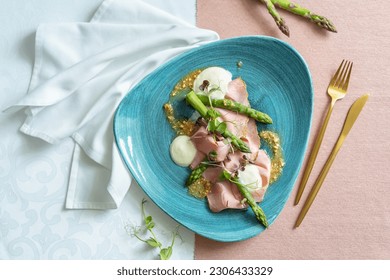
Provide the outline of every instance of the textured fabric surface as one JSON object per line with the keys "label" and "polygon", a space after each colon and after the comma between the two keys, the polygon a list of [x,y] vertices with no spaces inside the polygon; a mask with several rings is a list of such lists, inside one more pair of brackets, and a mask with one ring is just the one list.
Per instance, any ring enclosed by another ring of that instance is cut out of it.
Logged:
{"label": "textured fabric surface", "polygon": [[[162,12],[157,8],[161,7],[170,12],[180,12],[179,26],[195,25],[195,0],[191,0],[192,5],[186,6],[179,0],[145,0],[156,7],[136,9],[142,4],[135,5],[137,1],[105,1],[103,5],[101,0],[71,1],[34,0],[28,2],[16,0],[11,2],[1,1],[0,22],[3,27],[0,36],[0,136],[0,259],[158,259],[158,252],[133,238],[126,229],[142,224],[141,201],[147,197],[134,181],[118,209],[106,210],[65,210],[65,204],[69,181],[77,175],[70,170],[72,160],[79,162],[76,153],[85,164],[95,164],[90,158],[83,154],[70,137],[58,138],[54,145],[35,137],[23,134],[19,130],[26,117],[23,111],[2,113],[4,109],[26,96],[31,76],[34,72],[29,88],[33,88],[74,63],[76,68],[86,65],[78,62],[87,56],[93,57],[93,50],[99,53],[106,47],[132,35],[133,27],[123,23],[148,23],[148,15],[160,22],[171,22],[173,16]],[[152,215],[156,222],[156,234],[165,247],[171,244],[172,232],[178,225],[150,201],[146,205],[146,213]],[[194,234],[181,226],[179,230],[181,238],[173,252],[172,259],[192,259],[194,250]],[[85,181],[80,183],[79,193],[73,193],[83,201],[97,201],[96,192],[86,194],[83,188],[107,179],[107,173],[84,169],[81,174]],[[63,113],[51,119],[61,131],[70,119],[80,112],[81,99],[73,101],[73,107],[69,114]],[[65,82],[62,86],[46,91],[47,98],[32,98],[31,102],[55,101],[58,93],[66,91],[71,84]],[[69,78],[78,80],[93,71],[92,67]],[[163,61],[154,60],[149,66],[155,66]],[[105,83],[103,87],[110,87],[113,83]],[[127,190],[129,184],[119,185]],[[53,40],[44,40],[54,34]],[[107,78],[107,74],[103,79],[94,79],[102,82]],[[111,111],[106,109],[100,116]],[[145,73],[139,72],[138,79]],[[180,34],[178,40],[184,43]],[[144,28],[152,33],[152,28]],[[186,36],[194,35],[186,31]],[[84,97],[92,93],[87,91]],[[104,206],[113,207],[112,203]],[[130,13],[132,18],[126,18]],[[94,23],[88,23],[92,18]],[[69,191],[68,197],[73,194]]]}
{"label": "textured fabric surface", "polygon": [[124,96],[141,80],[160,65],[177,55],[199,45],[218,39],[214,32],[200,29],[177,17],[142,1],[134,0],[130,2],[119,0],[105,0],[89,23],[77,23],[41,24],[36,33],[35,58],[34,67],[28,93],[6,112],[25,108],[27,117],[20,130],[27,135],[39,138],[51,144],[55,144],[68,137],[74,139],[75,145],[70,174],[66,207],[72,209],[107,209],[119,207],[130,186],[131,178],[121,159],[114,142],[113,127],[113,116],[118,105]]}
{"label": "textured fabric surface", "polygon": [[[389,25],[387,21],[390,5],[389,1],[381,0],[370,4],[365,1],[316,1],[300,0],[296,2],[312,11],[330,18],[338,29],[336,34],[322,30],[305,19],[283,11],[279,12],[285,19],[290,29],[290,38],[283,35],[278,29],[265,8],[259,1],[244,0],[198,0],[198,26],[215,30],[224,38],[242,35],[256,34],[274,36],[288,42],[300,52],[308,64],[312,74],[315,99],[314,114],[309,145],[309,151],[318,132],[330,100],[326,93],[329,80],[343,59],[348,59],[354,62],[353,71],[347,96],[341,101],[337,102],[313,171],[299,205],[293,206],[296,193],[301,176],[299,176],[291,196],[279,218],[266,232],[252,239],[242,242],[225,244],[211,241],[200,237],[196,237],[196,259],[390,259],[390,197],[389,192],[390,174],[387,169],[390,163],[390,128],[388,124],[390,100],[389,90],[390,86],[389,72],[390,62],[390,38]],[[370,98],[340,151],[315,201],[299,229],[293,229],[295,221],[314,181],[319,173],[337,138],[350,105],[363,93],[370,93]],[[219,16],[214,16],[217,9]]]}

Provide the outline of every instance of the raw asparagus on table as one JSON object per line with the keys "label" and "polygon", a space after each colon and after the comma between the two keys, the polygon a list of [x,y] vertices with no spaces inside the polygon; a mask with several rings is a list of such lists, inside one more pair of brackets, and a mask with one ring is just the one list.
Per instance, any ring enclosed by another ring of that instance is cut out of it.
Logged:
{"label": "raw asparagus on table", "polygon": [[274,19],[276,23],[279,28],[285,35],[289,36],[289,30],[283,19],[279,14],[276,9],[278,7],[295,14],[304,17],[321,27],[329,31],[333,32],[337,32],[336,28],[331,21],[327,18],[323,16],[313,13],[309,10],[299,5],[288,0],[259,0],[266,5],[269,12]]}
{"label": "raw asparagus on table", "polygon": [[250,149],[245,142],[228,130],[225,123],[221,122],[217,119],[220,115],[217,111],[211,108],[210,109],[205,106],[194,91],[190,91],[186,96],[186,101],[205,119],[209,122],[209,130],[211,131],[220,133],[225,138],[230,140],[231,144],[239,150],[245,153],[251,153]]}
{"label": "raw asparagus on table", "polygon": [[211,99],[207,96],[198,94],[198,98],[207,106],[212,106],[214,107],[227,109],[242,114],[247,115],[247,116],[256,120],[263,123],[270,124],[272,123],[272,120],[270,116],[265,113],[256,110],[250,107],[244,105],[238,102],[228,99]]}
{"label": "raw asparagus on table", "polygon": [[271,0],[274,4],[274,5],[293,13],[308,19],[319,26],[329,31],[333,32],[337,32],[336,28],[335,27],[330,20],[323,16],[313,13],[309,10],[299,5],[288,0]]}
{"label": "raw asparagus on table", "polygon": [[268,222],[265,214],[261,207],[257,204],[249,190],[242,184],[239,181],[237,176],[232,176],[228,171],[224,170],[221,175],[222,175],[222,178],[226,179],[235,184],[242,195],[245,199],[245,201],[251,208],[255,215],[257,220],[263,225],[267,228],[268,226]]}
{"label": "raw asparagus on table", "polygon": [[273,18],[278,27],[285,35],[289,36],[289,29],[284,20],[279,14],[276,9],[275,4],[270,0],[259,0],[265,4],[267,8],[269,13]]}

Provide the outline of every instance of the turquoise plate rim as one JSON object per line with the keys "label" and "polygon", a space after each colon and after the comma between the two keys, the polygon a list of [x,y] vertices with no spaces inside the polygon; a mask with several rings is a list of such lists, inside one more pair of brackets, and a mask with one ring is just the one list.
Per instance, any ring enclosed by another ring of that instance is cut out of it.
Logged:
{"label": "turquoise plate rim", "polygon": [[[134,125],[136,127],[140,125],[140,121],[136,122],[137,117],[134,117],[139,107],[137,103],[129,108],[127,102],[132,99],[141,98],[145,98],[139,93],[153,77],[165,69],[177,65],[182,61],[198,55],[203,51],[231,44],[261,44],[259,45],[275,44],[294,55],[303,68],[301,69],[304,73],[308,82],[305,86],[311,94],[304,99],[309,105],[305,111],[309,117],[306,129],[302,136],[301,152],[296,159],[296,169],[292,173],[287,192],[285,192],[282,200],[276,202],[281,205],[276,214],[271,211],[267,212],[268,207],[273,207],[266,204],[267,194],[264,200],[260,205],[264,204],[264,208],[271,226],[282,211],[291,193],[298,176],[299,171],[302,165],[309,138],[312,122],[313,107],[314,99],[312,79],[309,69],[304,59],[297,50],[287,43],[274,37],[264,36],[241,36],[221,40],[197,47],[177,56],[160,66],[144,78],[132,89],[128,93],[123,99],[116,110],[114,118],[114,135],[116,144],[124,162],[133,177],[149,198],[167,214],[179,223],[190,230],[204,237],[221,242],[232,242],[245,240],[254,237],[262,232],[266,229],[253,221],[254,217],[250,210],[243,212],[239,210],[225,210],[219,213],[213,213],[209,211],[208,215],[216,215],[224,219],[221,221],[213,221],[217,224],[220,223],[221,227],[230,226],[234,227],[236,223],[243,223],[246,227],[226,232],[218,231],[209,224],[204,225],[200,222],[193,224],[187,214],[180,209],[174,209],[178,212],[174,214],[167,201],[162,200],[158,195],[162,195],[167,198],[165,191],[157,193],[148,185],[151,184],[159,186],[166,183],[155,180],[151,182],[146,178],[142,171],[136,168],[140,164],[147,164],[142,166],[145,169],[149,169],[152,163],[140,160],[143,156],[135,151],[130,143],[124,144],[124,136],[128,140],[137,134],[127,133],[131,130],[130,126]],[[187,203],[191,204],[188,199],[195,199],[185,192],[186,198],[182,194],[182,189],[177,192],[173,193],[185,202],[180,206],[187,207]],[[161,111],[163,103],[167,102],[171,91],[179,79],[174,82],[171,87],[168,86],[164,88],[165,101],[161,104]],[[204,213],[207,203],[203,202],[198,211]],[[244,220],[246,216],[248,221],[237,220],[238,213],[242,214]],[[242,70],[247,66],[244,60]],[[270,188],[279,182],[278,181],[268,187]],[[160,124],[164,126],[169,122],[165,119],[166,124]],[[177,166],[178,169],[185,169],[185,168]],[[232,223],[229,222],[229,217],[231,217]],[[141,142],[141,146],[147,145]],[[184,189],[184,180],[182,186]],[[194,69],[200,68],[195,66]],[[286,175],[282,174],[281,178]],[[132,119],[130,115],[134,115]]]}

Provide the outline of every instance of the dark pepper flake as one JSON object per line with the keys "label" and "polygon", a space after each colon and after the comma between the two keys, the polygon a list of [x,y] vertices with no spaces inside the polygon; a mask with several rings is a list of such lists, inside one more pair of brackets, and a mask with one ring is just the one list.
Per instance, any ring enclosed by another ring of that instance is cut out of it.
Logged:
{"label": "dark pepper flake", "polygon": [[204,80],[202,84],[202,85],[199,86],[199,88],[202,92],[203,91],[206,89],[207,89],[207,88],[210,84],[211,83],[207,80]]}
{"label": "dark pepper flake", "polygon": [[196,124],[200,126],[207,127],[208,124],[207,123],[202,117],[200,117],[196,120]]}

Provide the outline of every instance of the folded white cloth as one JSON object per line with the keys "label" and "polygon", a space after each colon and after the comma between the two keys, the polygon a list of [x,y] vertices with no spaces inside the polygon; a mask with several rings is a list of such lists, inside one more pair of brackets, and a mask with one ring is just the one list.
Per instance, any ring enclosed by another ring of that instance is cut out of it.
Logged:
{"label": "folded white cloth", "polygon": [[215,32],[198,28],[175,16],[139,0],[105,0],[89,23],[60,23],[39,25],[36,35],[35,63],[28,93],[23,99],[8,110],[26,108],[27,117],[21,128],[23,133],[40,138],[53,144],[64,138],[71,137],[75,143],[66,201],[66,208],[102,209],[117,208],[123,199],[131,183],[131,176],[122,161],[114,141],[113,130],[113,116],[118,105],[122,99],[140,80],[159,66],[173,57],[194,47],[219,39]]}

